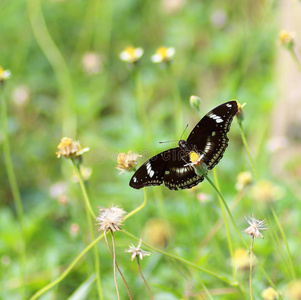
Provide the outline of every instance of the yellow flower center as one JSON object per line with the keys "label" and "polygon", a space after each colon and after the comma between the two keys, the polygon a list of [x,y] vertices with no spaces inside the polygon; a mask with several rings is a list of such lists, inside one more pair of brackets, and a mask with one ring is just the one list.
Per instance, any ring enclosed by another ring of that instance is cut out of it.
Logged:
{"label": "yellow flower center", "polygon": [[165,47],[159,47],[157,50],[157,54],[158,54],[163,58],[161,59],[166,59],[167,57],[167,48]]}
{"label": "yellow flower center", "polygon": [[290,33],[286,31],[282,30],[281,32],[280,30],[279,37],[281,44],[284,44],[289,43],[293,40],[294,34]]}
{"label": "yellow flower center", "polygon": [[136,49],[132,46],[128,46],[127,48],[126,46],[125,52],[127,52],[130,56],[130,57],[134,58],[135,56],[135,51]]}
{"label": "yellow flower center", "polygon": [[3,75],[4,71],[2,67],[0,65],[0,79]]}
{"label": "yellow flower center", "polygon": [[200,154],[197,153],[193,151],[192,150],[189,154],[190,157],[190,161],[193,163],[198,162],[200,159]]}

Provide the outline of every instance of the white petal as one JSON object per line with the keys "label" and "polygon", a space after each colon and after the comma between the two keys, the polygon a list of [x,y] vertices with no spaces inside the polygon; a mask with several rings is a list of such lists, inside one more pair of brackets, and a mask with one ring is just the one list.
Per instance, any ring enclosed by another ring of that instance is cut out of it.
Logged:
{"label": "white petal", "polygon": [[135,51],[135,58],[138,59],[143,55],[144,50],[141,48],[136,48]]}
{"label": "white petal", "polygon": [[151,57],[152,62],[157,63],[163,62],[162,61],[162,56],[158,54],[156,54]]}
{"label": "white petal", "polygon": [[172,48],[168,48],[167,51],[167,57],[169,58],[173,57],[175,53],[175,49],[171,47]]}

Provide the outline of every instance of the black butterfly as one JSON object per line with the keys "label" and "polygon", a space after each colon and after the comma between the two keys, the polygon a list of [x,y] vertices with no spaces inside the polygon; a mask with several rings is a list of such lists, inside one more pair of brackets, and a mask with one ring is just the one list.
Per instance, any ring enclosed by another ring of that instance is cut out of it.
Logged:
{"label": "black butterfly", "polygon": [[195,152],[201,155],[202,160],[210,171],[222,158],[224,152],[228,145],[228,139],[227,134],[230,128],[231,123],[238,110],[238,106],[236,101],[230,101],[220,105],[212,110],[204,116],[191,132],[187,140],[179,140],[178,147],[170,149],[156,155],[144,163],[135,173],[131,179],[129,185],[135,189],[139,189],[143,187],[154,185],[160,185],[164,182],[167,187],[172,190],[185,189],[189,189],[203,181],[204,177],[197,175],[194,168],[191,164],[190,155],[191,151]]}

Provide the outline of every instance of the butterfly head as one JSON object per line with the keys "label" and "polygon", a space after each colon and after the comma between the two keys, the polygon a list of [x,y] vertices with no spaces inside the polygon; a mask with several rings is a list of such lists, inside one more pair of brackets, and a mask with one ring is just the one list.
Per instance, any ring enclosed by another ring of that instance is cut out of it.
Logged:
{"label": "butterfly head", "polygon": [[178,145],[178,146],[186,152],[187,152],[191,151],[189,150],[187,142],[184,140],[179,140]]}

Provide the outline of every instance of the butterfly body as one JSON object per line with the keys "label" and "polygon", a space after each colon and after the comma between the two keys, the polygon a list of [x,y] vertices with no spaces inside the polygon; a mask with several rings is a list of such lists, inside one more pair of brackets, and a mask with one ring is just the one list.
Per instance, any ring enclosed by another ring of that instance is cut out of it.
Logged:
{"label": "butterfly body", "polygon": [[134,174],[130,181],[130,186],[137,189],[148,186],[156,185],[160,185],[164,182],[167,187],[172,190],[185,189],[191,188],[204,180],[205,177],[197,175],[193,166],[192,167],[191,154],[193,153],[197,154],[210,170],[219,162],[222,157],[224,152],[228,145],[228,139],[227,134],[234,116],[236,115],[238,109],[236,101],[230,101],[215,108],[204,116],[192,131],[186,141],[181,139],[178,143],[178,147],[167,150],[154,156],[144,163]]}

